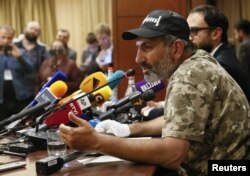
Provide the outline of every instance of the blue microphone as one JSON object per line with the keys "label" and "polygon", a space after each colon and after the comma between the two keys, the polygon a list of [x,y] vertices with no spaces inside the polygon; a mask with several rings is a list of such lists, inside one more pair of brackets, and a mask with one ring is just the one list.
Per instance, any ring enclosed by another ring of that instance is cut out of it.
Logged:
{"label": "blue microphone", "polygon": [[[65,81],[67,78],[67,77],[63,72],[59,70],[60,71],[58,71],[45,83],[43,85],[39,91],[38,94],[39,95],[47,88],[49,87],[55,82],[59,80]],[[36,98],[24,109],[32,107],[36,105],[38,103],[36,99],[37,97],[36,95]]]}
{"label": "blue microphone", "polygon": [[58,71],[45,83],[44,83],[39,91],[40,92],[42,92],[45,88],[49,87],[55,82],[59,80],[65,81],[67,80],[67,76],[61,71],[60,70]]}
{"label": "blue microphone", "polygon": [[111,77],[110,79],[109,77],[108,84],[109,86],[112,90],[118,85],[122,78],[123,78],[127,75],[123,72],[124,71],[119,70],[115,71]]}

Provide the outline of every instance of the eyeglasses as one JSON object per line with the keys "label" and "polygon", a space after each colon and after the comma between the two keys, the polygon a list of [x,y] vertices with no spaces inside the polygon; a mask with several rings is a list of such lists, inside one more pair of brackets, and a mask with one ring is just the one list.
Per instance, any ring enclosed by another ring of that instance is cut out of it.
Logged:
{"label": "eyeglasses", "polygon": [[202,30],[212,30],[216,28],[214,27],[209,26],[207,27],[190,27],[190,34],[194,36],[195,34],[196,36],[198,32]]}

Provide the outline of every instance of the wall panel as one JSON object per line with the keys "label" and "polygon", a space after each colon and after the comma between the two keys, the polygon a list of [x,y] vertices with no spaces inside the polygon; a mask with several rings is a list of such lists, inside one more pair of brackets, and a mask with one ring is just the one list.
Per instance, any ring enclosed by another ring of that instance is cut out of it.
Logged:
{"label": "wall panel", "polygon": [[[147,13],[155,9],[166,9],[174,11],[186,17],[191,7],[192,9],[192,4],[199,5],[206,0],[113,0],[112,2],[113,8],[112,6],[113,12],[113,30],[114,52],[114,65],[115,69],[126,70],[130,68],[134,68],[136,65],[135,61],[136,53],[135,41],[124,41],[121,36],[123,32],[128,29],[137,28],[141,23]],[[127,84],[127,80],[122,82],[119,86],[119,97],[123,97]],[[136,75],[136,81],[143,80],[143,75],[141,69],[138,69]],[[157,100],[163,99],[161,98],[165,96],[165,91],[161,91],[163,92],[157,94]]]}

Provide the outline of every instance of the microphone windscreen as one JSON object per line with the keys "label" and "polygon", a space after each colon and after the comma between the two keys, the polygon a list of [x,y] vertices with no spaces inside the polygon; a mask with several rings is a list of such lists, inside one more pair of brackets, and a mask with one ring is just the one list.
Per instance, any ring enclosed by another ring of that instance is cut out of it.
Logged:
{"label": "microphone windscreen", "polygon": [[155,97],[155,95],[154,90],[150,89],[148,90],[147,90],[143,93],[142,94],[142,99],[147,102],[148,101],[150,101],[154,99]]}
{"label": "microphone windscreen", "polygon": [[50,87],[55,81],[60,80],[66,80],[67,78],[67,77],[63,72],[59,70],[60,71],[58,71],[44,84],[43,85],[41,89],[41,91],[47,87]]}
{"label": "microphone windscreen", "polygon": [[88,93],[106,84],[107,82],[107,78],[103,73],[99,71],[100,72],[96,72],[90,75],[82,81],[82,82],[79,87],[83,92]]}
{"label": "microphone windscreen", "polygon": [[70,123],[70,121],[68,117],[68,113],[71,112],[73,112],[75,115],[80,116],[82,115],[82,111],[80,106],[78,102],[76,100],[69,105],[65,106],[63,109],[59,109],[56,111],[49,114],[46,118],[43,123],[50,127],[51,126],[59,126],[61,124],[66,124]]}
{"label": "microphone windscreen", "polygon": [[109,86],[106,86],[94,92],[93,93],[94,97],[94,101],[93,106],[95,106],[95,104],[98,106],[103,104],[104,102],[109,100],[110,96],[112,95],[112,91]]}
{"label": "microphone windscreen", "polygon": [[68,88],[65,82],[64,82],[60,80],[58,81],[57,81],[52,84],[51,85],[49,88],[52,93],[57,97],[61,97],[65,95],[68,89]]}
{"label": "microphone windscreen", "polygon": [[160,80],[152,82],[148,82],[144,80],[141,81],[137,83],[136,84],[136,89],[141,92],[145,92],[147,90],[151,89],[155,92],[157,92],[162,89],[166,87],[164,82]]}
{"label": "microphone windscreen", "polygon": [[108,81],[109,86],[112,90],[113,89],[118,85],[121,80],[120,78],[122,78],[126,75],[125,74],[123,71],[119,70],[116,70],[118,71],[114,72],[110,79]]}

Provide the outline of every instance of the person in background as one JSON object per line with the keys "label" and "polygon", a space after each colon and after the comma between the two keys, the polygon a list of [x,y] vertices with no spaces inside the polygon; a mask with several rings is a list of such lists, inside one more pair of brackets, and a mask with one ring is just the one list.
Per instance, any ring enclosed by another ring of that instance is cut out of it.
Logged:
{"label": "person in background", "polygon": [[96,62],[96,58],[100,50],[97,39],[94,33],[93,32],[89,32],[91,33],[88,33],[86,38],[87,46],[83,51],[82,53],[81,60],[81,64],[80,66],[81,70],[85,76],[89,75],[95,72],[100,71],[100,69],[97,63]]}
{"label": "person in background", "polygon": [[68,44],[70,38],[70,34],[68,30],[64,29],[59,29],[56,35],[56,39],[62,40],[66,48],[67,52],[67,58],[72,59],[74,61],[76,61],[77,57],[77,55],[76,51],[69,47]]}
{"label": "person in background", "polygon": [[59,70],[60,70],[65,73],[66,77],[67,75],[67,80],[65,81],[68,87],[68,91],[67,94],[70,94],[79,89],[79,86],[82,80],[82,76],[80,70],[76,64],[76,62],[72,60],[67,58],[67,49],[64,44],[63,41],[56,39],[56,40],[52,42],[51,53],[51,58],[44,61],[40,68],[38,77],[39,81],[41,84],[49,79],[53,74]]}
{"label": "person in background", "polygon": [[30,74],[34,73],[34,68],[31,59],[23,49],[20,49],[11,42],[14,36],[15,30],[10,26],[0,26],[0,120],[1,120],[19,112],[34,99],[34,93],[29,90],[28,83],[25,77]]}
{"label": "person in background", "polygon": [[34,73],[27,75],[26,74],[27,84],[26,86],[30,89],[30,92],[33,92],[35,95],[41,86],[38,82],[37,77],[38,72],[41,65],[42,65],[43,61],[49,58],[49,55],[45,46],[38,43],[38,37],[40,36],[41,30],[40,24],[36,21],[31,21],[29,22],[28,22],[24,30],[23,34],[24,34],[23,38],[19,41],[15,42],[15,45],[19,48],[23,49],[24,50],[31,60],[35,69]]}
{"label": "person in background", "polygon": [[[227,35],[228,25],[228,21],[225,15],[221,13],[218,9],[210,5],[202,5],[196,7],[190,11],[187,20],[191,31],[190,36],[190,40],[195,44],[197,48],[202,49],[212,54],[217,60],[224,68],[235,80],[239,84],[249,100],[250,100],[250,79],[247,79],[250,77],[250,73],[248,73],[248,78],[245,74],[249,64],[247,63],[250,57],[250,50],[246,50],[247,46],[242,53],[242,57],[245,57],[245,59],[240,59],[245,64],[240,64],[237,57],[235,51],[228,43]],[[144,114],[149,112],[148,116],[156,117],[163,113],[162,108],[164,107],[159,108],[160,103],[156,102],[157,103],[151,103],[145,108],[144,108],[142,113]],[[243,40],[243,32],[240,32],[239,37],[238,35],[239,40]],[[250,34],[250,26],[248,31]],[[151,111],[147,111],[150,107]],[[250,39],[248,43],[250,46]],[[249,53],[249,55],[246,54]],[[245,73],[242,72],[245,71]]]}
{"label": "person in background", "polygon": [[[158,80],[163,80],[168,81],[165,100],[164,112],[164,116],[142,123],[134,123],[129,125],[119,123],[113,120],[106,120],[101,122],[94,128],[86,121],[76,116],[71,111],[68,118],[79,127],[71,127],[61,124],[59,128],[61,137],[68,146],[74,149],[82,151],[93,151],[118,157],[124,159],[132,161],[154,164],[163,168],[161,172],[167,171],[167,169],[175,170],[180,175],[200,176],[208,174],[208,160],[238,160],[247,158],[250,122],[249,113],[250,108],[246,97],[239,86],[212,56],[204,50],[196,50],[189,41],[189,36],[190,32],[186,19],[174,12],[166,10],[154,10],[147,15],[139,28],[127,31],[122,34],[123,39],[128,40],[135,39],[137,49],[136,62],[142,67],[144,76],[146,80],[152,82]],[[120,138],[128,136],[161,136],[161,138],[145,139],[134,139]],[[102,133],[108,133],[116,136],[104,134]]]}
{"label": "person in background", "polygon": [[248,80],[250,77],[250,21],[246,20],[240,20],[242,21],[237,22],[234,27],[234,36],[237,42],[239,42],[238,54],[237,54],[242,66],[244,71],[247,76]]}
{"label": "person in background", "polygon": [[228,27],[228,21],[225,15],[221,12],[215,7],[210,5],[201,5],[194,8],[190,11],[187,19],[190,29],[190,40],[199,48],[211,53],[222,66],[239,85],[244,92],[249,102],[250,102],[250,79],[247,78],[239,61],[233,48],[229,46],[228,41],[227,33]]}
{"label": "person in background", "polygon": [[100,51],[97,57],[96,56],[96,61],[100,68],[104,73],[107,73],[108,67],[112,66],[113,62],[113,45],[111,39],[111,31],[109,26],[101,23],[97,25],[95,30],[95,34],[97,38],[99,46],[100,46]]}

